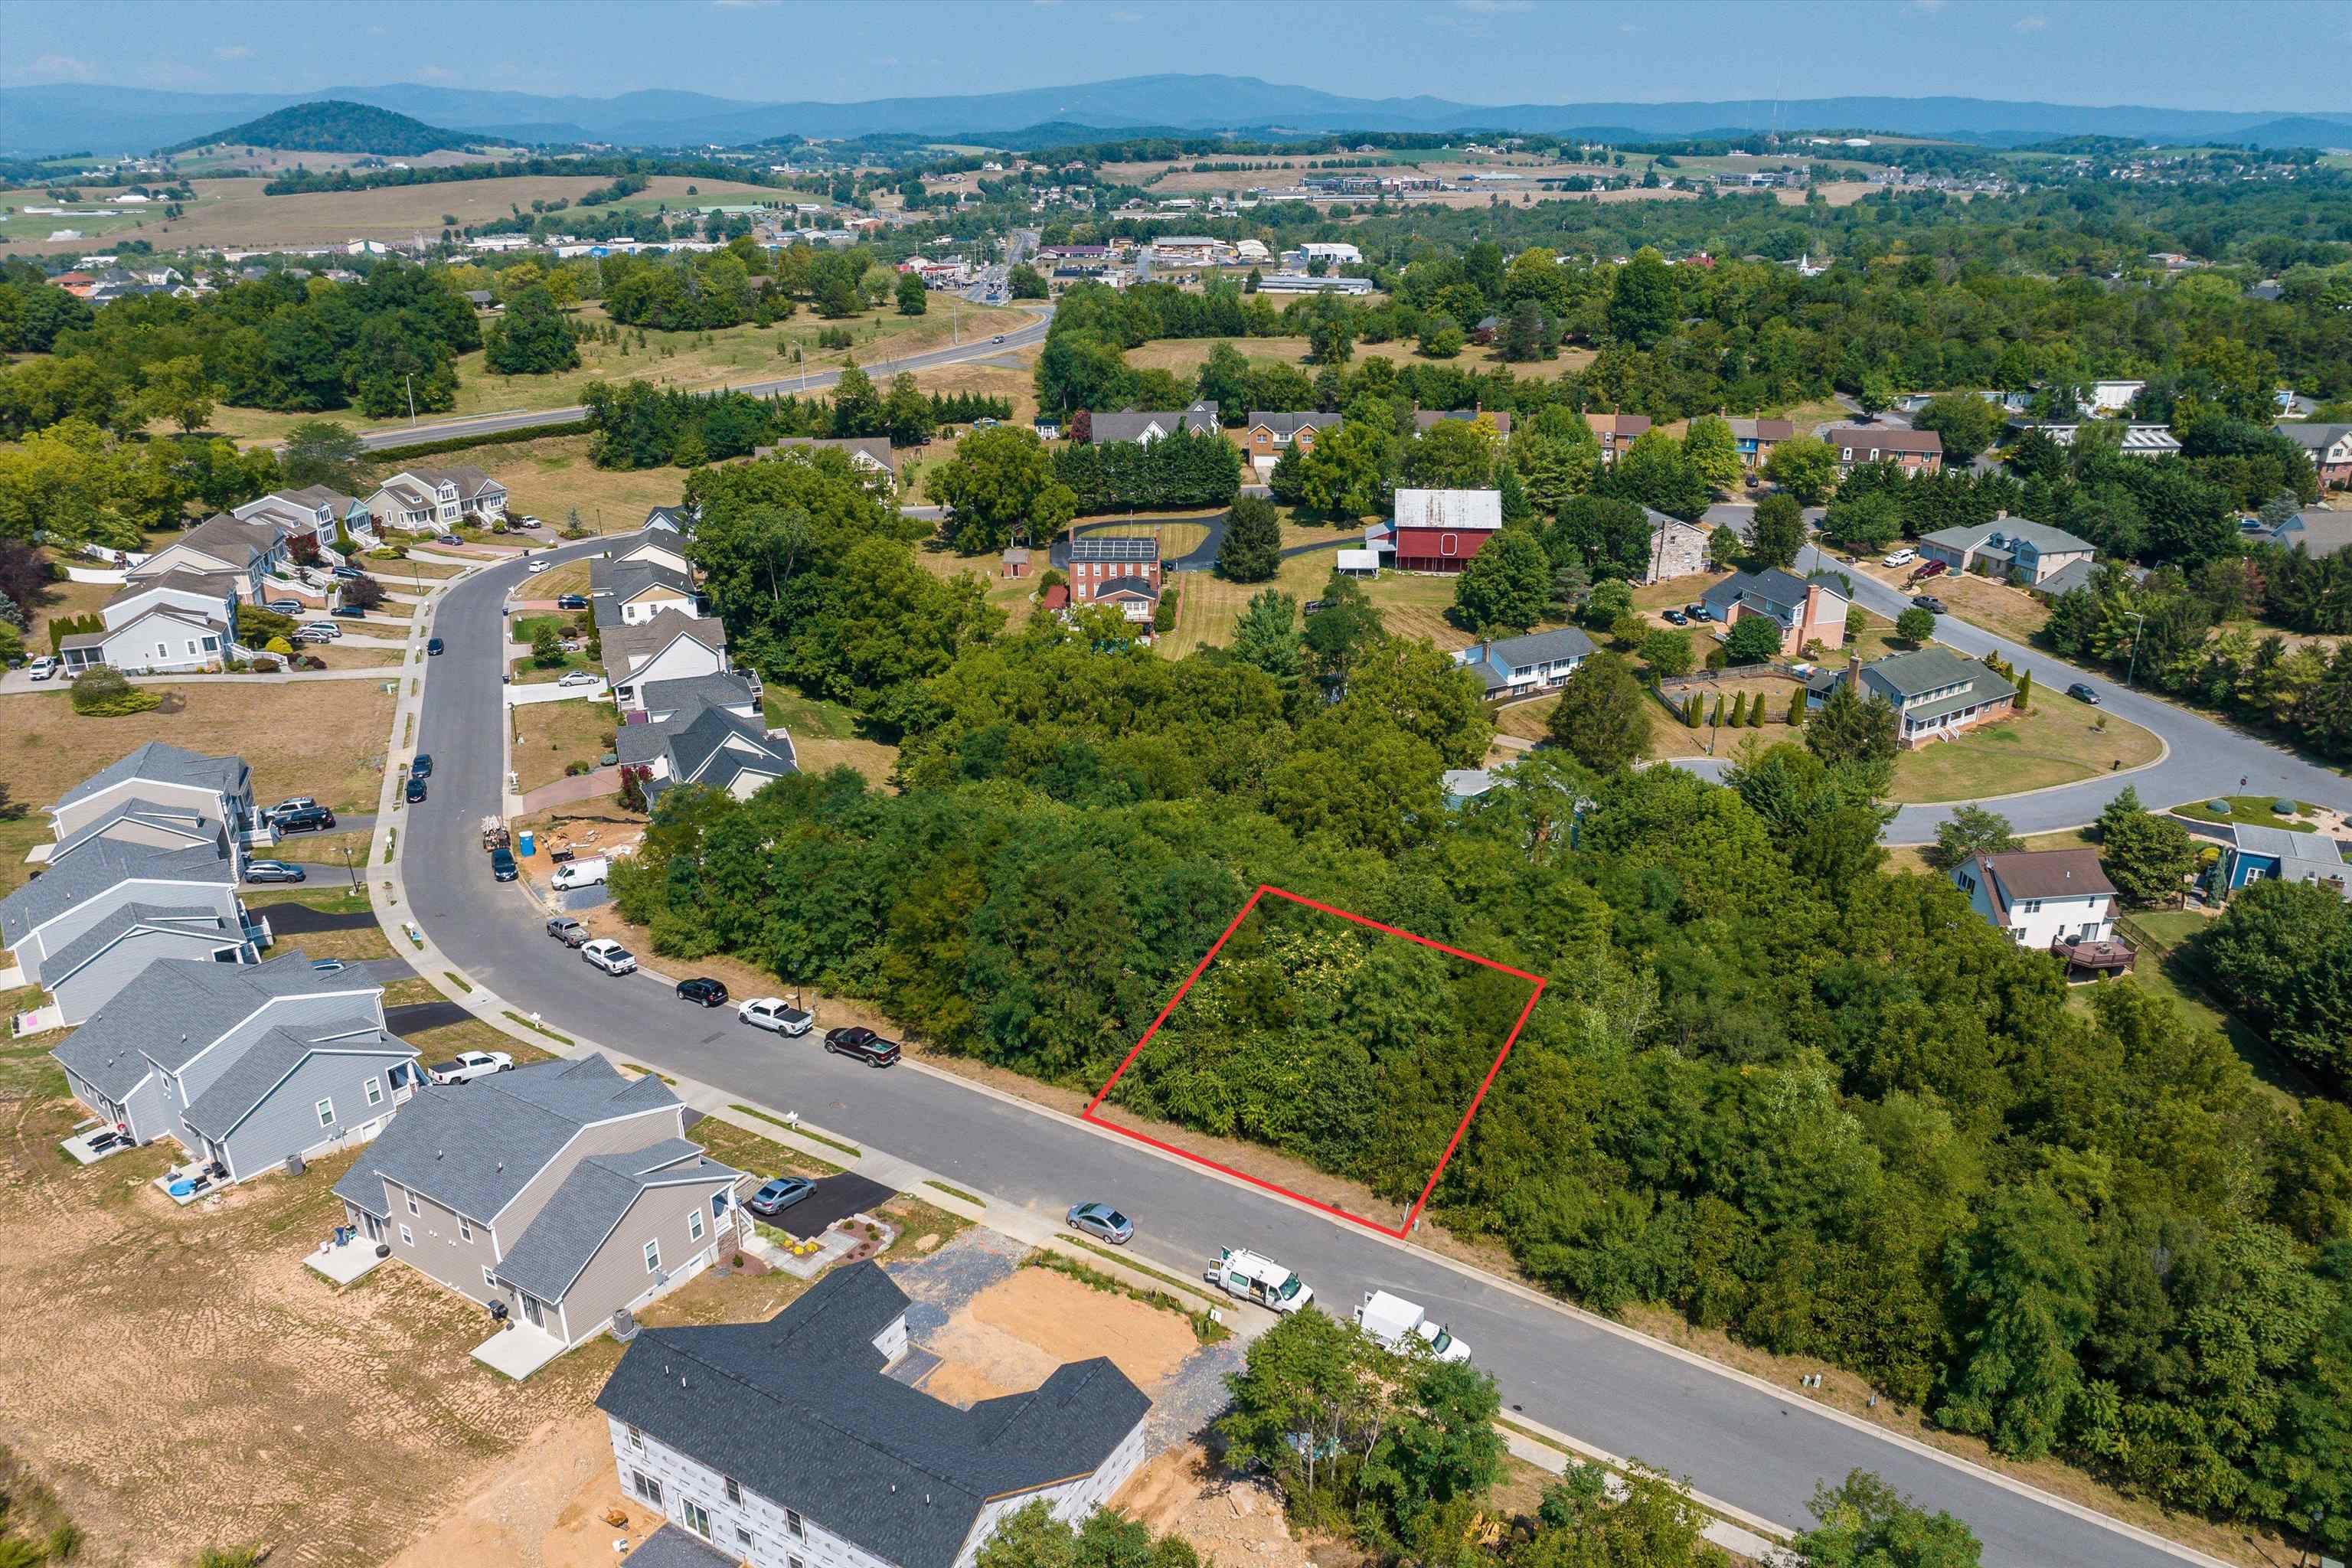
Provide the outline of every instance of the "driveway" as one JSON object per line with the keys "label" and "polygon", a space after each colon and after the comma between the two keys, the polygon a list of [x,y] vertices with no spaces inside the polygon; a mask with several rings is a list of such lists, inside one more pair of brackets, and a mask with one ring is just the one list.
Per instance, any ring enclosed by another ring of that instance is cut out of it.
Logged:
{"label": "driveway", "polygon": [[[417,741],[437,757],[440,811],[413,819],[401,843],[410,915],[506,1001],[570,1035],[627,1044],[629,1058],[782,1111],[799,1110],[831,1132],[910,1161],[1050,1225],[1077,1198],[1110,1200],[1139,1221],[1139,1259],[1189,1278],[1222,1246],[1249,1247],[1285,1260],[1334,1304],[1381,1287],[1424,1304],[1478,1347],[1510,1405],[1580,1439],[1688,1477],[1698,1489],[1771,1520],[1801,1526],[1813,1489],[1859,1468],[1970,1522],[1994,1568],[2171,1568],[2179,1555],[1823,1412],[1800,1394],[1738,1377],[1610,1324],[1540,1304],[1496,1280],[1459,1272],[1430,1256],[910,1061],[880,1072],[824,1053],[814,1037],[787,1042],[677,1004],[668,985],[640,973],[585,987],[578,957],[544,938],[541,910],[520,884],[492,883],[473,824],[501,808],[501,686],[492,659],[455,654],[431,668]],[[500,599],[522,575],[519,564],[493,568],[455,584],[437,605],[434,629],[458,649],[498,647]],[[609,539],[558,552],[569,559],[612,544]]]}

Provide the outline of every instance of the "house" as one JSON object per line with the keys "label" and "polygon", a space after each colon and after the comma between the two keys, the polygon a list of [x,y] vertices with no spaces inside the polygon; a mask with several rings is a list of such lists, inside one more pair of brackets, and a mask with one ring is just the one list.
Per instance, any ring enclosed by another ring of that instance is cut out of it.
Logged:
{"label": "house", "polygon": [[[68,678],[101,665],[134,673],[219,670],[235,648],[234,589],[228,590],[229,607],[212,602],[200,609],[180,601],[196,595],[185,590],[169,594],[153,586],[161,578],[128,585],[100,610],[103,630],[66,635],[58,643],[58,656]],[[224,584],[230,580],[228,574],[212,574],[214,583]],[[169,574],[184,582],[198,574],[182,572]]]}
{"label": "house", "polygon": [[2340,895],[2352,900],[2352,867],[2347,867],[2338,841],[2324,833],[2231,825],[2231,840],[2221,847],[2220,857],[2208,874],[2208,886],[2223,900],[2254,881],[2275,879],[2332,885]]}
{"label": "house", "polygon": [[821,450],[839,451],[847,458],[853,469],[862,477],[876,479],[886,493],[895,488],[897,478],[896,451],[885,437],[856,437],[824,438],[802,437],[780,438],[776,443],[754,448],[754,460],[771,458],[789,450],[811,453]]}
{"label": "house", "polygon": [[1038,1387],[957,1406],[890,1373],[908,1353],[908,1297],[870,1260],[835,1269],[766,1323],[643,1328],[595,1399],[607,1419],[621,1485],[641,1505],[661,1511],[686,1535],[717,1549],[709,1560],[765,1568],[970,1568],[1004,1518],[1034,1502],[1074,1526],[1098,1510],[1143,1463],[1150,1400],[1106,1357],[1059,1366]]}
{"label": "house", "polygon": [[1731,429],[1736,447],[1744,467],[1752,469],[1760,466],[1777,445],[1793,437],[1796,432],[1793,422],[1783,419],[1730,417],[1727,421]]}
{"label": "house", "polygon": [[1114,537],[1094,533],[1072,539],[1068,547],[1067,571],[1073,605],[1103,604],[1115,605],[1129,620],[1149,623],[1160,599],[1162,568],[1158,537]]}
{"label": "house", "polygon": [[1687,522],[1645,506],[1644,512],[1651,527],[1650,544],[1640,583],[1644,585],[1707,571],[1711,531],[1704,523]]}
{"label": "house", "polygon": [[1612,465],[1619,455],[1637,438],[1652,427],[1652,420],[1646,416],[1587,412],[1583,417],[1600,443],[1601,459],[1604,466]]}
{"label": "house", "polygon": [[1028,546],[1013,545],[1004,549],[1000,555],[1000,575],[1008,579],[1025,578],[1031,572],[1032,553]]}
{"label": "house", "polygon": [[1483,418],[1491,422],[1498,437],[1507,441],[1512,432],[1514,416],[1507,410],[1458,409],[1454,410],[1416,410],[1413,416],[1413,426],[1416,434],[1425,431],[1443,422],[1451,421],[1469,422]]}
{"label": "house", "polygon": [[2090,383],[2079,403],[2084,412],[2094,416],[2105,416],[2125,412],[2147,387],[2145,380],[2102,380]]}
{"label": "house", "polygon": [[761,719],[759,702],[735,677],[712,676],[650,683],[644,690],[648,721],[625,723],[615,734],[615,750],[622,768],[635,770],[649,807],[667,790],[678,784],[694,784],[722,791],[741,801],[776,779],[797,771],[794,747],[782,731],[771,738]]}
{"label": "house", "polygon": [[489,527],[505,520],[508,491],[477,467],[462,466],[446,469],[421,468],[404,469],[383,479],[364,504],[369,514],[381,526],[415,532],[440,532],[465,522]]}
{"label": "house", "polygon": [[1089,444],[1148,444],[1181,430],[1192,433],[1213,433],[1219,429],[1219,407],[1215,400],[1201,400],[1180,411],[1140,411],[1132,409],[1092,414],[1090,417]]}
{"label": "house", "polygon": [[488,313],[499,312],[503,308],[495,293],[487,289],[462,290],[462,296],[478,311]]}
{"label": "house", "polygon": [[54,836],[60,841],[81,835],[136,801],[189,808],[223,825],[236,843],[275,842],[274,833],[258,819],[249,769],[240,757],[203,755],[161,741],[141,745],[105,768],[75,784],[47,808]]}
{"label": "house", "polygon": [[1906,749],[1948,739],[2011,716],[2016,687],[1987,666],[1937,644],[1887,656],[1865,665],[1850,657],[1845,672],[1817,670],[1808,680],[1808,709],[1819,709],[1840,679],[1850,683],[1864,697],[1882,697],[1896,709],[1900,721],[1898,742]]}
{"label": "house", "polygon": [[1888,426],[1856,426],[1844,425],[1823,431],[1822,437],[1836,454],[1842,477],[1858,464],[1889,461],[1909,474],[1938,472],[1942,459],[1941,438],[1937,433]]}
{"label": "house", "polygon": [[1781,630],[1781,658],[1794,658],[1814,643],[1831,650],[1843,646],[1850,596],[1836,578],[1822,574],[1801,578],[1776,567],[1761,573],[1738,572],[1710,588],[1701,598],[1708,619],[1723,624],[1727,631],[1742,618],[1759,616],[1769,618]]}
{"label": "house", "polygon": [[649,620],[667,609],[690,617],[699,615],[700,598],[690,574],[647,559],[618,561],[599,557],[590,562],[590,597],[595,625],[601,631],[616,626],[635,626]]}
{"label": "house", "polygon": [[2002,577],[2021,587],[2037,588],[2066,568],[2080,565],[2086,575],[2096,547],[2058,527],[2011,518],[2004,510],[1988,523],[1950,528],[1923,536],[1918,542],[1919,553],[1955,573],[1975,572]]}
{"label": "house", "polygon": [[373,540],[373,520],[365,502],[320,484],[296,490],[273,492],[235,509],[230,515],[247,523],[267,523],[276,526],[297,561],[322,558],[341,559],[334,545],[339,528],[347,531],[356,542]]}
{"label": "house", "polygon": [[640,527],[641,531],[657,531],[681,537],[692,534],[696,520],[694,508],[681,507],[653,507]]}
{"label": "house", "polygon": [[1339,427],[1343,422],[1342,416],[1314,411],[1286,412],[1250,411],[1243,431],[1243,447],[1255,470],[1261,477],[1270,472],[1282,455],[1294,447],[1303,452],[1312,450],[1320,432]]}
{"label": "house", "polygon": [[1395,493],[1393,520],[1366,528],[1366,547],[1393,558],[1386,563],[1400,570],[1454,574],[1502,527],[1498,490],[1401,489]]}
{"label": "house", "polygon": [[1486,700],[1509,700],[1559,689],[1594,650],[1595,644],[1581,631],[1571,627],[1519,637],[1485,641],[1456,652],[1454,661],[1483,679]]}
{"label": "house", "polygon": [[2055,952],[2073,968],[2097,971],[2130,970],[2136,956],[2132,949],[2114,937],[2116,893],[2092,849],[2070,849],[1972,856],[1949,872],[1951,882],[1969,895],[1972,909],[1995,928],[2008,932],[2018,946]]}
{"label": "house", "polygon": [[658,533],[609,552],[607,557],[615,566],[641,563],[658,566],[680,575],[691,577],[694,568],[683,547],[682,542],[674,535],[664,532]]}
{"label": "house", "polygon": [[1499,781],[1496,773],[1483,769],[1450,769],[1441,774],[1441,789],[1444,804],[1450,811],[1456,811],[1488,794]]}
{"label": "house", "polygon": [[617,626],[601,636],[603,663],[611,689],[624,715],[641,708],[640,688],[651,683],[729,671],[723,623],[714,617],[690,617],[674,609],[662,609],[649,619]]}
{"label": "house", "polygon": [[179,571],[205,574],[227,573],[242,580],[244,599],[252,603],[265,602],[264,579],[281,571],[289,554],[288,544],[273,525],[245,523],[226,514],[215,514],[126,570],[126,581],[136,582]]}
{"label": "house", "polygon": [[267,963],[233,966],[175,958],[152,962],[52,1052],[78,1100],[142,1143],[171,1136],[194,1157],[220,1167],[219,1180],[236,1184],[279,1168],[293,1157],[311,1158],[375,1138],[415,1091],[420,1076],[415,1047],[385,1031],[381,985],[340,974],[321,975],[296,952]]}
{"label": "house", "polygon": [[2352,485],[2352,424],[2283,422],[2273,425],[2272,429],[2296,444],[2309,455],[2323,486],[2332,488]]}
{"label": "house", "polygon": [[2352,512],[2313,510],[2301,512],[2285,520],[2270,535],[2276,543],[2291,551],[2299,550],[2316,559],[2333,556],[2352,543]]}
{"label": "house", "polygon": [[602,1332],[618,1310],[641,1306],[697,1275],[734,1238],[738,1219],[733,1193],[740,1173],[714,1161],[685,1138],[685,1106],[657,1076],[625,1078],[601,1054],[525,1065],[457,1086],[425,1086],[334,1186],[352,1225],[398,1259],[477,1303],[502,1308],[521,1332],[539,1333],[561,1351]]}

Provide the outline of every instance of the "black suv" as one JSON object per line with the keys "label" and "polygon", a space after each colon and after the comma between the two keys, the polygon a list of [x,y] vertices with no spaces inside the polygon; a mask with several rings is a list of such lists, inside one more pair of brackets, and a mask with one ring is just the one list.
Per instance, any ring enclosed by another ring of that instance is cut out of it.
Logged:
{"label": "black suv", "polygon": [[273,818],[273,825],[282,833],[321,831],[334,827],[337,821],[331,809],[320,806],[310,806],[280,813]]}
{"label": "black suv", "polygon": [[887,1068],[898,1062],[900,1055],[899,1046],[862,1026],[849,1026],[830,1030],[824,1040],[826,1052],[845,1055],[875,1068]]}
{"label": "black suv", "polygon": [[723,984],[715,979],[708,977],[691,977],[677,984],[676,991],[678,997],[697,1003],[706,1007],[722,1006],[729,999],[729,994]]}

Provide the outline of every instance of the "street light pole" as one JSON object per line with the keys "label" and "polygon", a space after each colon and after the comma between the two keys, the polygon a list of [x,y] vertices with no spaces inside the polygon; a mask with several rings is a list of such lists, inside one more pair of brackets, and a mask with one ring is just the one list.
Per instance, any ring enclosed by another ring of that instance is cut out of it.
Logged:
{"label": "street light pole", "polygon": [[2136,664],[2137,643],[2140,638],[2140,630],[2145,619],[2144,612],[2132,612],[2132,617],[2135,622],[2135,629],[2130,654],[2127,660],[2126,688],[2132,689]]}
{"label": "street light pole", "polygon": [[413,373],[404,373],[404,380],[407,394],[407,399],[412,427],[416,425],[416,416],[414,401],[413,384]]}

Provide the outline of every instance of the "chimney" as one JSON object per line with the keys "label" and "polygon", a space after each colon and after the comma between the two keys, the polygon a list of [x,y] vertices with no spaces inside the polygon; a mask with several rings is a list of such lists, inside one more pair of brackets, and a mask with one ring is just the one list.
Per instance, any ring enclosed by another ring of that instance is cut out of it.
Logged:
{"label": "chimney", "polygon": [[1864,695],[1861,675],[1861,662],[1858,654],[1850,654],[1847,661],[1846,682],[1857,699]]}

